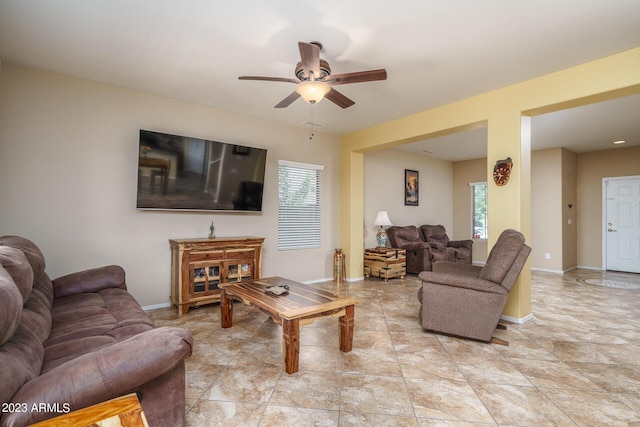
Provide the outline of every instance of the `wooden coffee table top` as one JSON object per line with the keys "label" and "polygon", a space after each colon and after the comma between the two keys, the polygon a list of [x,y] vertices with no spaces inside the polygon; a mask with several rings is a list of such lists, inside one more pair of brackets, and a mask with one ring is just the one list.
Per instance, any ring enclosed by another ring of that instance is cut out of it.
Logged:
{"label": "wooden coffee table top", "polygon": [[[287,320],[303,318],[338,310],[357,303],[359,301],[354,298],[335,293],[280,277],[272,277],[242,282],[219,284],[219,288],[225,291],[228,296],[234,296],[241,299],[246,304],[253,305],[262,309],[268,313]],[[272,286],[289,285],[289,293],[277,296],[265,293],[266,288]]]}

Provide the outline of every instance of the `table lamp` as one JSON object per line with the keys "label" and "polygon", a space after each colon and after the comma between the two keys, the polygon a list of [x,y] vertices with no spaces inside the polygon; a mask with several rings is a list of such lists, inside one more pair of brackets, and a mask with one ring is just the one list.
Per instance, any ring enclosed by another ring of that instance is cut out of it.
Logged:
{"label": "table lamp", "polygon": [[387,211],[379,211],[373,224],[380,227],[380,228],[376,236],[377,242],[378,247],[386,247],[387,235],[384,227],[393,225],[390,220],[388,216]]}

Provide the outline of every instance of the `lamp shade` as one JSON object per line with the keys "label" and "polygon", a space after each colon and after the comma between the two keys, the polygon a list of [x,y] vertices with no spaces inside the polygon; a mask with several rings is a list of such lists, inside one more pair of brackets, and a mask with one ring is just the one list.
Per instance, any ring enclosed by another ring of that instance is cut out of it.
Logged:
{"label": "lamp shade", "polygon": [[305,81],[298,84],[295,90],[305,101],[311,104],[317,103],[322,100],[325,95],[331,90],[331,87],[326,83],[320,81],[310,80],[309,81]]}
{"label": "lamp shade", "polygon": [[374,225],[379,226],[389,226],[393,225],[390,220],[388,216],[387,211],[379,211],[374,222]]}

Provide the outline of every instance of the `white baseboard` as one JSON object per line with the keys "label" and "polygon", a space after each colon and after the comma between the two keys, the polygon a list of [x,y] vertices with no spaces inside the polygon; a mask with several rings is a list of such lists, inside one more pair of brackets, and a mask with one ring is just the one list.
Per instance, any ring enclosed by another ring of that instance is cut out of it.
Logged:
{"label": "white baseboard", "polygon": [[324,278],[312,280],[301,282],[305,284],[310,284],[321,283],[329,281],[333,281],[333,277],[329,278]]}
{"label": "white baseboard", "polygon": [[532,267],[530,271],[550,272],[551,273],[564,274],[569,272],[580,268],[585,268],[583,267],[578,266],[574,266],[567,269],[561,270],[550,269],[536,268]]}
{"label": "white baseboard", "polygon": [[522,318],[516,318],[508,316],[502,315],[500,318],[503,320],[513,323],[519,324],[523,324],[532,319],[533,319],[533,314],[530,314]]}
{"label": "white baseboard", "polygon": [[549,269],[539,268],[533,268],[532,266],[531,271],[545,272],[549,273],[562,274],[565,272],[562,270]]}
{"label": "white baseboard", "polygon": [[587,266],[577,266],[577,268],[589,270],[602,271],[603,271],[602,268],[593,267]]}
{"label": "white baseboard", "polygon": [[153,310],[155,309],[171,307],[171,302],[165,302],[167,303],[156,304],[147,306],[143,306],[142,309],[145,311]]}

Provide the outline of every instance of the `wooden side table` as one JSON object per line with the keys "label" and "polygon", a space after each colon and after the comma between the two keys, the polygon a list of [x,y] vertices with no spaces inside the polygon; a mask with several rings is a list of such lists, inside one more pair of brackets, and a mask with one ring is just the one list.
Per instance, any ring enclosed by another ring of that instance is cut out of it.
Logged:
{"label": "wooden side table", "polygon": [[149,427],[136,393],[127,395],[103,402],[34,424],[30,427],[83,427],[87,426],[106,427]]}
{"label": "wooden side table", "polygon": [[374,248],[365,249],[364,258],[364,277],[372,276],[381,278],[388,282],[388,279],[397,277],[404,278],[406,274],[406,249],[378,247]]}

